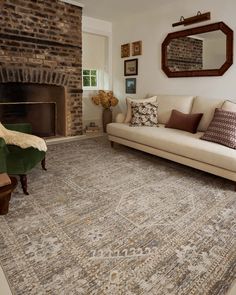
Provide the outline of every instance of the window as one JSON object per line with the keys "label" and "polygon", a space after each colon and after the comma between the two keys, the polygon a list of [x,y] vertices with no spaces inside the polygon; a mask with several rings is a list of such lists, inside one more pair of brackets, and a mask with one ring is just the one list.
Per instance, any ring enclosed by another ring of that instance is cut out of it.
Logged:
{"label": "window", "polygon": [[87,69],[83,70],[83,88],[86,89],[97,89],[98,87],[98,70],[94,69]]}

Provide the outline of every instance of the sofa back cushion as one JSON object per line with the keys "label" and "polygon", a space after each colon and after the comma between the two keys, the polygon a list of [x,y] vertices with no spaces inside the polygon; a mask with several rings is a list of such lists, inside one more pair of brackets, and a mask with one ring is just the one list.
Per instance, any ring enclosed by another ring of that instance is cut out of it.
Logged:
{"label": "sofa back cushion", "polygon": [[213,118],[214,114],[216,108],[221,108],[225,100],[223,99],[212,99],[205,97],[201,97],[199,96],[194,99],[192,108],[191,113],[203,113],[203,116],[200,122],[197,130],[202,132],[206,131],[211,122]]}
{"label": "sofa back cushion", "polygon": [[190,113],[191,110],[194,97],[193,96],[173,95],[157,95],[158,111],[158,122],[162,124],[167,124],[170,118],[172,110],[174,109],[181,112],[186,114]]}
{"label": "sofa back cushion", "polygon": [[227,111],[236,112],[236,102],[231,101],[227,100],[223,103],[222,108],[222,109]]}

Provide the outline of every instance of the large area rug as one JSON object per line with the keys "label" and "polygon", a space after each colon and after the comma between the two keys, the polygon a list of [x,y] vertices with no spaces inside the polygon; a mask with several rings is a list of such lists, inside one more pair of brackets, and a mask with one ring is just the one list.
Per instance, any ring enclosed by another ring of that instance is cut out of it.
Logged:
{"label": "large area rug", "polygon": [[0,260],[14,294],[87,295],[224,295],[235,278],[236,267],[236,193],[231,182],[157,157],[117,145],[112,150],[106,138],[98,138],[50,146],[47,158],[48,172],[44,172],[39,167],[29,175],[30,195],[25,197],[19,188],[13,196],[9,215],[0,218]]}

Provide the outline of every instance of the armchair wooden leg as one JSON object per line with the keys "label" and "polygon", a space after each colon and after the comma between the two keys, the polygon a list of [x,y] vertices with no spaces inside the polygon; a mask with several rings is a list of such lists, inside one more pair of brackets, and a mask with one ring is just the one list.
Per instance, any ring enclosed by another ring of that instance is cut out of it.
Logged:
{"label": "armchair wooden leg", "polygon": [[111,147],[112,149],[114,146],[114,142],[112,141],[110,141]]}
{"label": "armchair wooden leg", "polygon": [[29,195],[28,191],[27,190],[27,175],[20,175],[20,180],[23,191],[25,195]]}
{"label": "armchair wooden leg", "polygon": [[41,161],[41,165],[43,170],[47,171],[46,166],[46,158],[45,158]]}

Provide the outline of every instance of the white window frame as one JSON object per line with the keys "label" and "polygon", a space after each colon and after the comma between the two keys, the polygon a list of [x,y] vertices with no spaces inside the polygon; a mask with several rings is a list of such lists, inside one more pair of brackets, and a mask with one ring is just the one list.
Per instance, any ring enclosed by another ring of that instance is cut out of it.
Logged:
{"label": "white window frame", "polygon": [[[90,71],[90,75],[83,75],[83,71],[82,74],[82,80],[84,76],[86,76],[90,77],[90,85],[91,83],[91,77],[95,75],[91,75],[91,71],[96,71],[96,76],[97,80],[96,78],[97,85],[95,86],[85,86],[83,85],[83,89],[86,90],[98,90],[99,88],[99,71],[98,69],[94,69],[86,68],[82,70],[84,71],[88,70]],[[82,82],[83,83],[83,79]]]}

